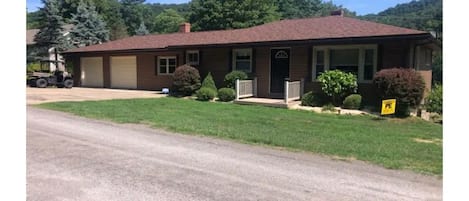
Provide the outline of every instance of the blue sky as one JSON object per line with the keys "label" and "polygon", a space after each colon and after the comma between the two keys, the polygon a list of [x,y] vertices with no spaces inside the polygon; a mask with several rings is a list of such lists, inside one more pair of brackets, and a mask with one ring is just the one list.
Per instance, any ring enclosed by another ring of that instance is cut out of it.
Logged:
{"label": "blue sky", "polygon": [[[406,3],[412,0],[324,0],[327,1],[331,1],[335,4],[340,5],[353,11],[357,12],[358,15],[363,15],[373,13],[377,13],[386,9],[394,6],[401,3]],[[28,11],[34,11],[38,9],[38,7],[42,7],[41,0],[27,0],[27,5]],[[147,3],[184,3],[189,2],[189,0],[146,0]]]}

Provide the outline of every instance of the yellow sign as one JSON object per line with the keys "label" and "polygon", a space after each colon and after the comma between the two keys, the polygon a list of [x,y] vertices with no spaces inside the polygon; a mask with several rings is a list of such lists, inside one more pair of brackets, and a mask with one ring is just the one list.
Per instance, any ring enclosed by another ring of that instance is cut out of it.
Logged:
{"label": "yellow sign", "polygon": [[386,99],[388,100],[383,100],[382,102],[381,115],[395,114],[396,103],[396,99]]}

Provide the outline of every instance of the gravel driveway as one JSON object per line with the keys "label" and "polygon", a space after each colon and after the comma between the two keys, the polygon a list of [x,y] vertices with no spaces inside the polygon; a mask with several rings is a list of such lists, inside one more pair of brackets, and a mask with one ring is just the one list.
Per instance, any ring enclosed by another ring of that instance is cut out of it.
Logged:
{"label": "gravel driveway", "polygon": [[100,100],[119,99],[144,98],[155,98],[167,96],[157,91],[130,90],[118,89],[92,88],[87,88],[75,87],[71,89],[59,88],[38,88],[26,87],[27,103],[28,105],[33,104],[38,104],[47,102],[68,101]]}
{"label": "gravel driveway", "polygon": [[388,200],[405,201],[416,200],[429,201],[442,199],[442,181],[436,177],[421,175],[412,172],[392,170],[358,161],[344,162],[308,153],[296,153],[275,149],[236,143],[205,137],[182,135],[149,128],[145,126],[129,124],[118,124],[78,117],[63,113],[27,107],[27,200],[46,200],[50,201],[75,200],[99,201],[104,200],[160,200],[183,201],[222,200],[226,201],[253,200],[312,201],[359,200],[363,201]]}

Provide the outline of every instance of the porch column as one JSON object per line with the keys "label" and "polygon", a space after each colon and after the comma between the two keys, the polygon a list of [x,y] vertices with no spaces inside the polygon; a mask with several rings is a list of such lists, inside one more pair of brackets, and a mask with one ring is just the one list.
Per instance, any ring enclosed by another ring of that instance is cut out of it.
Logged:
{"label": "porch column", "polygon": [[253,96],[256,97],[257,97],[257,77],[254,77],[253,82]]}
{"label": "porch column", "polygon": [[287,105],[288,102],[288,96],[289,98],[288,90],[289,92],[288,85],[289,87],[288,81],[285,81],[285,94],[284,92],[285,96],[284,100]]}
{"label": "porch column", "polygon": [[235,98],[236,101],[239,100],[239,79],[236,79],[236,87],[235,85],[236,93],[236,100]]}

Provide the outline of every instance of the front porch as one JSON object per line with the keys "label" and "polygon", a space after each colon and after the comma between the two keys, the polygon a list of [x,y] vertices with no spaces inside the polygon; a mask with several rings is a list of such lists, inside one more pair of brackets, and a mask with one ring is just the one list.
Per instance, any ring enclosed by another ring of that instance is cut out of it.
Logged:
{"label": "front porch", "polygon": [[257,92],[257,78],[250,80],[236,80],[236,98],[234,103],[248,105],[261,105],[273,107],[286,108],[292,107],[300,104],[300,99],[304,92],[304,79],[297,81],[285,81],[285,85],[284,92],[281,97],[276,97],[264,98],[258,97]]}

